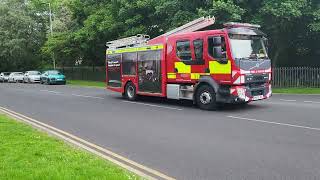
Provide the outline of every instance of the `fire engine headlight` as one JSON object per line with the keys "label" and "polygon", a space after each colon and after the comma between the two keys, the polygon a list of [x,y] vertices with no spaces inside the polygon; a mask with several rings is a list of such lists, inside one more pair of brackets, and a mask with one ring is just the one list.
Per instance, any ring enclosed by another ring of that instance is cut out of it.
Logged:
{"label": "fire engine headlight", "polygon": [[237,91],[238,97],[242,99],[245,99],[245,89],[241,88],[238,88]]}

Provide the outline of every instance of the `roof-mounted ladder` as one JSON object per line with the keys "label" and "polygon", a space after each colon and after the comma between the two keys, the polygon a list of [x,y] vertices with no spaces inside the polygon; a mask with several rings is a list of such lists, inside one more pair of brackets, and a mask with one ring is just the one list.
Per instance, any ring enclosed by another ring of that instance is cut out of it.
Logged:
{"label": "roof-mounted ladder", "polygon": [[193,32],[207,27],[214,24],[215,22],[215,18],[213,17],[201,17],[184,25],[170,31],[160,36],[167,36],[175,34],[189,32]]}
{"label": "roof-mounted ladder", "polygon": [[149,35],[139,34],[138,35],[124,38],[107,42],[106,45],[108,48],[109,49],[114,49],[128,47],[133,47],[142,45],[146,44],[150,37]]}
{"label": "roof-mounted ladder", "polygon": [[[159,37],[167,36],[175,34],[189,32],[193,32],[207,27],[214,24],[215,22],[215,18],[213,17],[201,17],[186,24],[170,31],[166,33],[155,38],[154,39],[158,38]],[[109,49],[115,49],[127,47],[132,47],[139,46],[147,44],[148,40],[150,40],[150,36],[143,34],[138,34],[138,35],[120,39],[107,42],[106,45]]]}

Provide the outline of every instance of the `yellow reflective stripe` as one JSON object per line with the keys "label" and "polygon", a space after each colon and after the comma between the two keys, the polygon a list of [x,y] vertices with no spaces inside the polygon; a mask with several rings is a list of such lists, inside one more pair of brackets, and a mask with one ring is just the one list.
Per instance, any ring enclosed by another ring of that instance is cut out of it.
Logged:
{"label": "yellow reflective stripe", "polygon": [[167,73],[167,78],[170,79],[176,79],[176,73]]}
{"label": "yellow reflective stripe", "polygon": [[196,79],[194,80],[200,79],[201,75],[210,75],[210,73],[191,73],[191,79]]}
{"label": "yellow reflective stripe", "polygon": [[209,61],[209,66],[210,74],[231,74],[231,62],[229,59],[227,64],[220,64],[219,62],[215,61]]}
{"label": "yellow reflective stripe", "polygon": [[151,45],[153,46],[149,46],[137,47],[127,48],[115,50],[108,50],[107,49],[106,54],[117,54],[129,52],[147,51],[150,50],[158,50],[163,49],[163,45]]}
{"label": "yellow reflective stripe", "polygon": [[199,79],[200,77],[200,73],[191,73],[191,79]]}
{"label": "yellow reflective stripe", "polygon": [[186,65],[182,62],[175,62],[175,67],[178,71],[178,73],[191,73],[191,66],[190,65]]}

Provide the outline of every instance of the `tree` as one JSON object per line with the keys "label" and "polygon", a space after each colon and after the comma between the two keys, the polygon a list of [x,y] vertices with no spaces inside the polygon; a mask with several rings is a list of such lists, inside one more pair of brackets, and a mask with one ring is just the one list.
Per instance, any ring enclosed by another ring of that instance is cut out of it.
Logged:
{"label": "tree", "polygon": [[3,1],[0,4],[0,61],[0,71],[21,70],[29,69],[37,67],[41,64],[40,54],[39,50],[44,42],[45,40],[45,27],[43,24],[43,19],[35,14],[32,10],[28,9],[27,5],[22,2],[17,0],[11,1]]}
{"label": "tree", "polygon": [[[146,34],[155,37],[201,16],[216,16],[216,23],[215,28],[221,28],[223,23],[230,21],[248,22],[262,25],[262,31],[266,32],[270,43],[269,54],[275,66],[312,65],[320,65],[318,58],[320,54],[319,42],[320,38],[320,0],[285,0],[281,1],[275,0],[28,0],[26,4],[19,0],[2,0],[0,4],[0,52],[1,68],[8,67],[15,67],[26,68],[25,64],[36,67],[43,62],[51,63],[51,54],[54,53],[59,66],[72,65],[79,59],[83,60],[83,65],[105,65],[105,42],[124,37],[140,34]],[[54,34],[51,38],[48,32],[48,1],[52,5],[54,21],[53,20]]]}

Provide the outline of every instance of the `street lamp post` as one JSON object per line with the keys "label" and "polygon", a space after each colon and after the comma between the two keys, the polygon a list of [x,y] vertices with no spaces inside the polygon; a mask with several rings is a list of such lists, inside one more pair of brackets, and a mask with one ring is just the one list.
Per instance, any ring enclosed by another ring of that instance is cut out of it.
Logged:
{"label": "street lamp post", "polygon": [[[50,35],[52,38],[53,34],[53,29],[52,20],[52,16],[51,3],[48,3],[49,7],[49,13],[50,27]],[[53,65],[53,69],[56,69],[56,64],[54,56],[54,52],[52,52],[52,57]]]}

